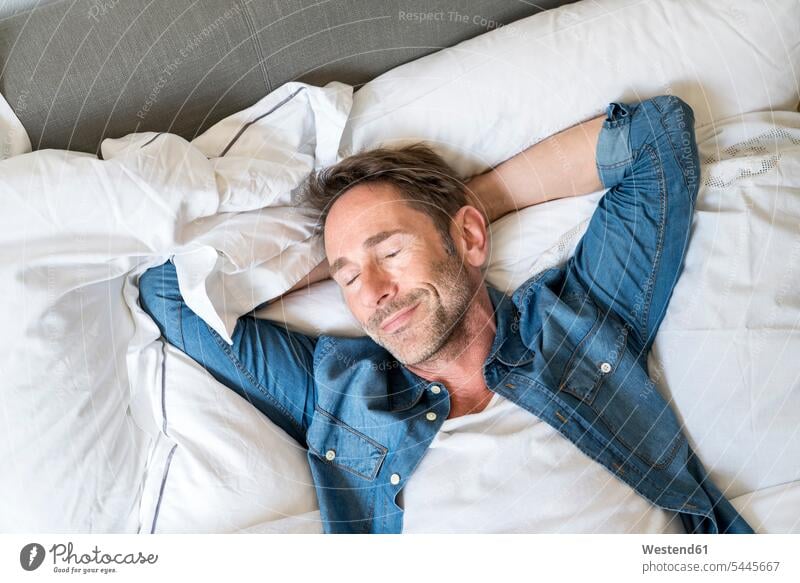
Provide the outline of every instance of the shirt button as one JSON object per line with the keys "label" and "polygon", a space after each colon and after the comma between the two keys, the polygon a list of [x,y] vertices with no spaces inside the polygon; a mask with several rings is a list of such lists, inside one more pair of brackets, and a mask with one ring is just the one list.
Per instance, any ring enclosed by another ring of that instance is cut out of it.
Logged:
{"label": "shirt button", "polygon": [[392,473],[390,477],[390,484],[395,485],[399,484],[400,480],[400,475],[396,473]]}
{"label": "shirt button", "polygon": [[608,362],[604,362],[600,365],[600,369],[602,373],[607,373],[611,371],[612,367]]}
{"label": "shirt button", "polygon": [[325,453],[325,457],[328,461],[332,461],[335,457],[336,455],[334,450],[330,449]]}
{"label": "shirt button", "polygon": [[441,391],[441,387],[437,385],[432,385],[430,388],[431,391],[434,395],[438,395]]}
{"label": "shirt button", "polygon": [[430,411],[426,413],[426,419],[429,421],[435,421],[437,417],[436,413],[432,411]]}

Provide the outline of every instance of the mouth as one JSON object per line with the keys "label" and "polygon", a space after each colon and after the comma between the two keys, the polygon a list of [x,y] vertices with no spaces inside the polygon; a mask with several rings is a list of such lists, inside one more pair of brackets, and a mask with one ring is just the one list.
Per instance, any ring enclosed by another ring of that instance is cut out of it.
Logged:
{"label": "mouth", "polygon": [[410,307],[403,309],[384,320],[380,327],[382,332],[387,333],[392,333],[396,331],[401,327],[408,322],[419,305],[418,303]]}

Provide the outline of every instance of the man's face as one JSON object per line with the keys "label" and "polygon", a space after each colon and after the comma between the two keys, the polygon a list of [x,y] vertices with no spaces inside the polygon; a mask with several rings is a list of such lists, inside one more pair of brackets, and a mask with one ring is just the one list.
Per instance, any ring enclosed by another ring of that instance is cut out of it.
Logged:
{"label": "man's face", "polygon": [[325,245],[332,276],[341,287],[346,303],[367,334],[391,353],[403,364],[412,365],[426,361],[437,353],[459,329],[476,289],[473,278],[458,253],[450,256],[446,251],[442,237],[429,216],[409,206],[400,196],[392,185],[381,183],[356,185],[334,203],[325,224]]}

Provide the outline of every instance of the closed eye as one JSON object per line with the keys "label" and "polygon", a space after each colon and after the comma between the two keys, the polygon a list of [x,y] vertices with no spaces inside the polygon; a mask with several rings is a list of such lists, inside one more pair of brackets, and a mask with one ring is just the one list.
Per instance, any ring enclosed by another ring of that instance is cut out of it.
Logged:
{"label": "closed eye", "polygon": [[[403,249],[398,249],[400,250],[395,251],[383,256],[383,260],[384,259],[392,258],[398,255],[402,250]],[[360,274],[355,275],[353,278],[346,282],[345,286],[349,286],[357,279]]]}

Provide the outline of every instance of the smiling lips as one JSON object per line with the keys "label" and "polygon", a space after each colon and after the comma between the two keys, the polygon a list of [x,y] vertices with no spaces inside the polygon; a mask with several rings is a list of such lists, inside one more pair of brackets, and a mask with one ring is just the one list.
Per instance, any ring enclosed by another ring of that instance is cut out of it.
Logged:
{"label": "smiling lips", "polygon": [[405,324],[411,317],[419,305],[418,303],[408,308],[403,309],[386,319],[381,325],[381,330],[386,333],[391,333],[397,330]]}

